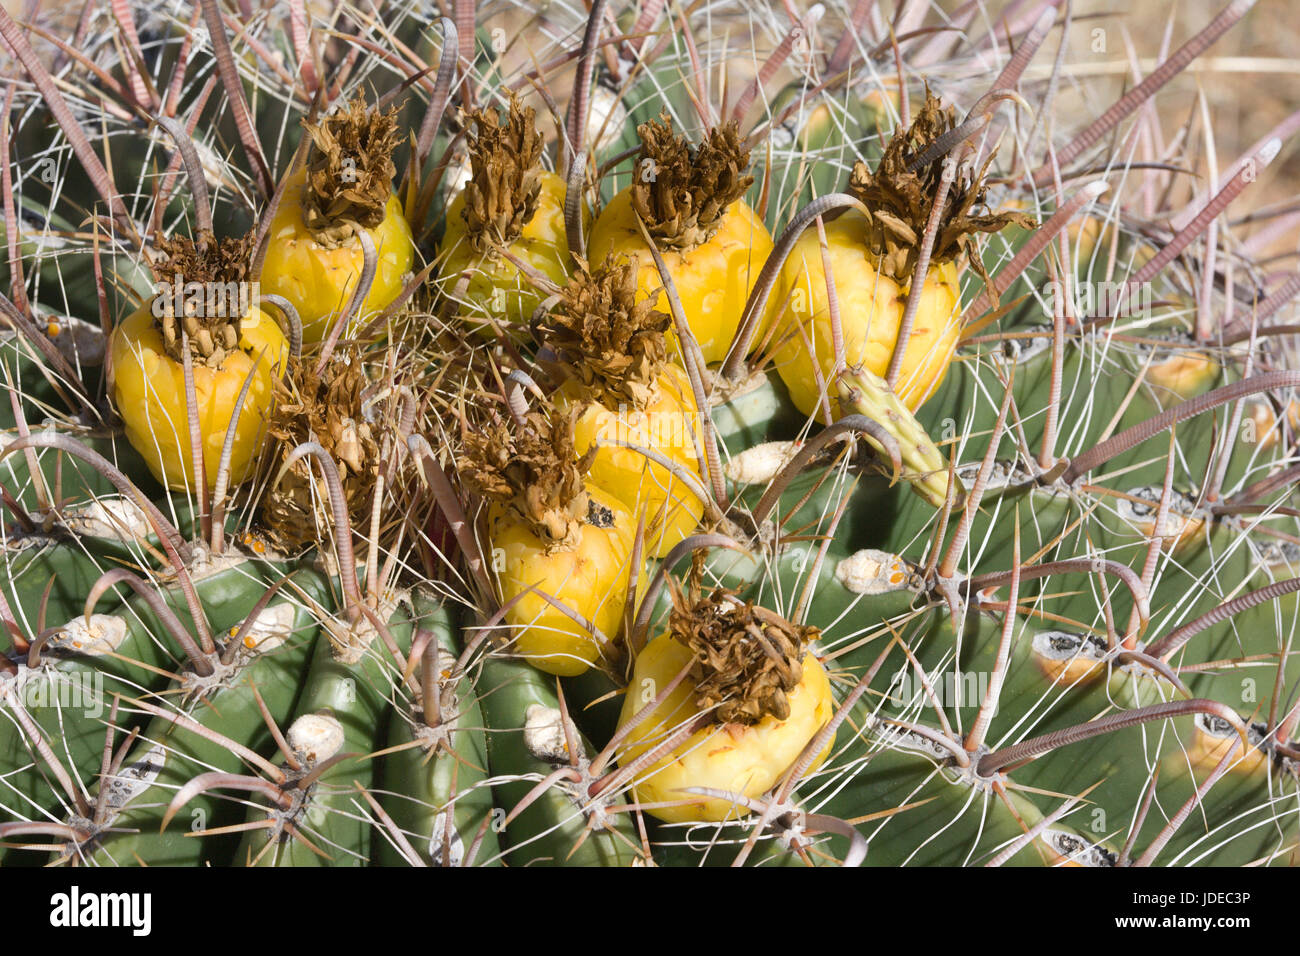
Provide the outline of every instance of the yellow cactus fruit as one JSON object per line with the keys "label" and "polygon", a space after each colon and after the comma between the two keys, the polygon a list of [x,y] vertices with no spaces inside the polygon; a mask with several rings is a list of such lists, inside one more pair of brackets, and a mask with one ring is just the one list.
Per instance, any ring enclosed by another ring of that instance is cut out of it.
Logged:
{"label": "yellow cactus fruit", "polygon": [[[639,216],[660,252],[681,302],[683,314],[707,364],[724,361],[738,330],[746,301],[773,246],[772,237],[758,216],[741,198],[754,180],[748,173],[749,152],[742,144],[735,124],[711,129],[702,143],[695,147],[673,133],[667,114],[637,128],[643,145],[633,173],[633,183],[618,193],[596,218],[589,242],[589,258],[594,265],[626,258],[638,263],[637,285],[648,298],[663,285],[651,251],[637,222]],[[670,357],[681,354],[674,331],[668,330]],[[760,342],[767,322],[762,320],[751,343]]]}
{"label": "yellow cactus fruit", "polygon": [[612,650],[608,645],[618,639],[626,603],[636,523],[616,498],[584,482],[593,454],[576,457],[571,418],[550,407],[528,413],[519,424],[493,419],[467,433],[459,470],[471,489],[486,500],[485,529],[489,550],[488,562],[495,577],[513,639],[510,649],[547,673],[568,676],[580,674]]}
{"label": "yellow cactus fruit", "polygon": [[671,322],[669,315],[653,310],[653,300],[637,296],[636,265],[620,262],[589,272],[581,270],[561,293],[561,300],[542,323],[544,337],[555,353],[563,381],[556,398],[562,407],[575,411],[574,440],[579,452],[595,449],[588,482],[614,495],[636,516],[646,516],[644,554],[661,558],[699,525],[705,504],[678,475],[629,444],[657,452],[692,476],[698,475],[698,450],[703,443],[700,416],[686,372],[668,361],[665,333]]}
{"label": "yellow cactus fruit", "polygon": [[363,272],[365,254],[358,233],[367,232],[377,255],[375,276],[353,325],[374,317],[397,298],[413,266],[415,251],[413,235],[391,186],[395,170],[392,153],[401,140],[394,112],[380,113],[355,99],[347,109],[328,114],[317,124],[305,124],[314,144],[307,166],[290,176],[269,230],[267,251],[260,280],[263,292],[283,296],[295,307],[302,323],[304,343],[312,344],[323,340],[348,307]]}
{"label": "yellow cactus fruit", "polygon": [[166,257],[159,271],[169,286],[115,327],[110,340],[113,397],[128,439],[160,482],[174,490],[196,491],[187,408],[182,346],[189,345],[206,480],[210,488],[215,481],[227,432],[246,378],[250,381],[233,440],[229,474],[231,487],[251,477],[265,436],[275,385],[289,353],[286,337],[274,320],[250,301],[252,284],[246,281],[250,240],[220,240],[207,233],[195,240],[181,239],[158,243]]}
{"label": "yellow cactus fruit", "polygon": [[[499,328],[518,337],[547,292],[529,272],[533,270],[553,285],[563,285],[567,278],[569,253],[564,218],[565,184],[559,176],[541,167],[542,137],[536,128],[535,112],[512,97],[506,119],[493,107],[469,114],[476,129],[469,142],[470,181],[449,205],[440,252],[440,283],[444,295],[455,296],[463,319],[487,335]],[[460,284],[467,283],[463,293],[457,293]]]}
{"label": "yellow cactus fruit", "polygon": [[[783,778],[815,735],[832,720],[834,705],[826,669],[806,645],[818,636],[816,628],[794,625],[768,610],[738,600],[733,593],[718,589],[707,597],[687,602],[676,592],[668,629],[638,654],[618,725],[627,732],[618,760],[625,765],[699,723],[703,723],[633,780],[635,800],[647,805],[646,812],[667,822],[718,821],[745,816],[750,809],[728,799],[685,793],[688,788],[710,788],[753,798],[762,796]],[[688,676],[657,706],[634,723],[635,718],[687,666]],[[833,736],[809,768],[814,770],[831,752]]]}
{"label": "yellow cactus fruit", "polygon": [[[898,340],[921,244],[943,173],[942,156],[914,171],[908,167],[937,139],[955,126],[956,118],[930,95],[911,127],[899,131],[890,142],[874,174],[860,161],[853,169],[847,190],[870,210],[870,217],[852,208],[825,225],[827,255],[836,291],[846,367],[863,367],[880,377],[886,374]],[[895,389],[906,406],[914,411],[940,385],[961,333],[960,270],[967,260],[983,276],[983,263],[970,247],[974,233],[996,231],[1010,224],[1032,229],[1033,219],[1018,212],[974,215],[972,209],[983,204],[985,191],[982,172],[975,174],[960,172],[950,187]],[[834,413],[836,357],[826,275],[818,232],[811,228],[802,235],[784,265],[772,299],[785,306],[774,331],[773,362],[801,413],[817,414],[824,393]]]}

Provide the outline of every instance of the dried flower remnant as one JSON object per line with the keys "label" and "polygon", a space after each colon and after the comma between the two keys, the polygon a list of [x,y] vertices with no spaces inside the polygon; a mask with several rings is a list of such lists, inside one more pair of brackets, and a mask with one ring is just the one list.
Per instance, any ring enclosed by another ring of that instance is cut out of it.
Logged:
{"label": "dried flower remnant", "polygon": [[314,146],[307,168],[307,184],[302,201],[305,224],[319,243],[331,249],[346,242],[361,229],[375,229],[384,221],[396,170],[392,155],[403,139],[396,118],[396,107],[384,112],[368,108],[360,96],[343,108],[329,113],[318,123],[303,122]]}
{"label": "dried flower remnant", "polygon": [[689,600],[676,588],[674,592],[674,606],[669,619],[670,634],[695,655],[690,677],[696,688],[696,705],[701,712],[710,711],[717,722],[753,725],[769,715],[781,721],[791,714],[787,695],[803,680],[802,661],[808,644],[819,636],[818,628],[793,624],[772,611],[738,599],[734,592],[718,587],[706,597]]}
{"label": "dried flower remnant", "polygon": [[476,130],[471,136],[469,150],[471,178],[465,189],[466,200],[461,212],[470,242],[477,253],[490,253],[497,247],[508,246],[520,237],[524,228],[535,216],[542,186],[541,165],[542,135],[536,128],[535,111],[530,107],[523,107],[517,97],[510,97],[508,115],[503,123],[499,109],[490,107],[474,111],[468,116]]}
{"label": "dried flower remnant", "polygon": [[690,250],[714,238],[730,205],[740,199],[754,182],[754,177],[748,173],[750,154],[741,142],[736,122],[711,128],[698,146],[691,146],[685,137],[674,134],[670,117],[665,111],[657,121],[650,121],[637,127],[642,145],[632,189],[632,206],[644,221],[651,235],[664,246],[680,251]]}

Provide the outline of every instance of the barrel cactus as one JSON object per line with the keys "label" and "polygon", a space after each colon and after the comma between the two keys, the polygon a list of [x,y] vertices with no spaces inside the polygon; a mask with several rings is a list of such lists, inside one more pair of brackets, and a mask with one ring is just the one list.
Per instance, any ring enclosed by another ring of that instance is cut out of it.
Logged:
{"label": "barrel cactus", "polygon": [[[1294,123],[1190,183],[1215,136],[1208,108],[1167,155],[1156,104],[1162,89],[1250,10],[1233,1],[1093,120],[1056,111],[1062,48],[1080,28],[1063,4],[1013,5],[986,31],[969,3],[946,30],[927,4],[906,4],[894,23],[872,2],[799,7],[710,1],[707,22],[654,1],[549,7],[521,30],[511,5],[92,1],[69,42],[0,8],[8,88],[0,129],[4,231],[0,427],[0,865],[1280,865],[1300,863],[1299,552],[1294,304],[1300,285],[1227,228]],[[1292,205],[1257,213],[1293,228]]]}

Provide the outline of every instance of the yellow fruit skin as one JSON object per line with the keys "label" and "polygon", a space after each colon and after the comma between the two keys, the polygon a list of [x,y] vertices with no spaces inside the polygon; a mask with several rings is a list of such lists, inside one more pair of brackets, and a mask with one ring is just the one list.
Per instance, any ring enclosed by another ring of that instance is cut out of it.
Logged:
{"label": "yellow fruit skin", "polygon": [[1085,268],[1095,255],[1104,257],[1110,241],[1112,227],[1094,216],[1088,216],[1080,220],[1072,220],[1067,226],[1067,232],[1072,246],[1071,253],[1077,260],[1074,267],[1076,272]]}
{"label": "yellow fruit skin", "polygon": [[[462,309],[463,316],[487,335],[493,332],[492,322],[513,327],[521,333],[546,294],[535,288],[529,278],[504,256],[494,258],[476,253],[468,238],[463,213],[465,194],[462,190],[451,203],[446,216],[446,229],[440,250],[443,259],[440,266],[441,284],[445,294],[452,295],[465,272],[469,273],[468,289],[459,301],[473,304]],[[523,227],[520,237],[509,246],[509,252],[559,286],[567,283],[569,255],[564,218],[565,183],[555,174],[544,170],[541,174],[541,188],[534,217]]]}
{"label": "yellow fruit skin", "polygon": [[[194,475],[187,419],[183,365],[167,356],[161,333],[157,328],[148,303],[114,328],[110,343],[113,368],[113,396],[129,442],[142,455],[155,477],[170,489],[189,490]],[[195,363],[193,374],[208,487],[214,484],[229,422],[232,418],[239,393],[259,354],[266,350],[255,370],[239,420],[232,449],[229,480],[232,487],[252,477],[264,438],[266,421],[272,412],[274,384],[288,358],[288,343],[281,329],[269,315],[254,306],[241,322],[239,351],[227,356],[218,370]]]}
{"label": "yellow fruit skin", "polygon": [[[1178,772],[1183,772],[1189,763],[1197,776],[1203,779],[1211,774],[1239,739],[1235,733],[1227,737],[1218,737],[1207,734],[1198,722],[1194,731],[1194,737],[1190,751],[1177,765]],[[1269,764],[1267,754],[1256,746],[1244,752],[1239,745],[1227,772],[1243,776],[1258,774],[1264,775]]]}
{"label": "yellow fruit skin", "polygon": [[[644,509],[647,518],[643,552],[647,557],[662,558],[685,537],[695,532],[703,515],[704,503],[666,468],[634,450],[609,443],[612,438],[656,450],[692,474],[698,474],[696,447],[704,447],[700,420],[686,373],[675,365],[665,364],[644,411],[610,409],[593,402],[583,402],[572,383],[562,388],[558,398],[566,408],[581,403],[584,408],[574,427],[575,446],[581,455],[594,445],[600,446],[588,475],[588,482],[617,497],[635,518]],[[655,520],[664,507],[664,521]]]}
{"label": "yellow fruit skin", "polygon": [[[364,267],[364,251],[355,238],[337,248],[328,248],[316,242],[302,218],[302,198],[306,183],[306,170],[301,170],[290,179],[270,228],[267,252],[260,280],[262,293],[281,295],[297,309],[303,328],[303,341],[309,344],[323,341],[336,319],[345,311]],[[400,294],[405,276],[412,271],[415,242],[396,195],[389,198],[384,220],[369,232],[377,251],[377,273],[359,313],[357,322],[370,318],[388,306]]]}
{"label": "yellow fruit skin", "polygon": [[[864,366],[882,378],[887,372],[906,306],[908,287],[876,272],[875,258],[867,247],[867,220],[855,210],[825,224],[828,253],[838,301],[846,364]],[[800,411],[808,416],[820,412],[820,394],[811,359],[815,354],[822,381],[827,382],[836,362],[819,237],[814,229],[803,233],[783,268],[772,298],[788,306],[778,321],[773,362]],[[909,409],[914,410],[940,386],[960,334],[960,284],[955,262],[931,263],[895,391]]]}
{"label": "yellow fruit skin", "polygon": [[546,553],[544,542],[502,506],[494,506],[489,513],[489,539],[492,549],[491,563],[495,572],[503,603],[523,595],[506,613],[505,620],[515,640],[510,649],[544,672],[568,677],[583,673],[600,657],[602,648],[596,637],[536,592],[544,592],[593,623],[608,640],[615,641],[621,628],[630,568],[630,555],[636,526],[619,501],[599,488],[588,487],[591,499],[614,513],[613,526],[605,529],[584,524],[579,542],[572,550]]}
{"label": "yellow fruit skin", "polygon": [[1153,392],[1157,402],[1163,408],[1168,408],[1202,394],[1218,383],[1221,367],[1212,354],[1208,352],[1188,350],[1171,350],[1167,356],[1159,356],[1147,369],[1147,383]]}
{"label": "yellow fruit skin", "polygon": [[[729,207],[716,234],[702,245],[683,253],[661,246],[660,251],[681,301],[683,313],[707,363],[723,362],[739,327],[747,298],[774,244],[763,222],[746,203],[737,200]],[[645,244],[637,224],[629,187],[617,194],[596,219],[589,242],[589,257],[593,267],[621,257],[638,264],[637,281],[639,291],[645,296],[663,287],[649,247]],[[669,332],[669,355],[681,356],[674,331]],[[761,342],[768,322],[766,316],[750,343],[754,346]],[[660,294],[655,306],[662,311],[670,311],[666,295]]]}
{"label": "yellow fruit skin", "polygon": [[[726,800],[681,793],[684,787],[706,787],[759,798],[777,784],[815,734],[829,722],[834,712],[830,683],[823,665],[810,653],[803,656],[803,680],[788,696],[790,716],[782,722],[769,715],[754,725],[712,725],[695,733],[669,754],[639,774],[634,782],[635,798],[642,803],[692,801],[675,806],[647,808],[645,812],[667,822],[721,821],[746,815],[749,811]],[[636,660],[633,674],[618,723],[624,727],[689,661],[691,652],[667,632],[648,644]],[[618,759],[625,765],[662,742],[666,737],[698,714],[690,681],[684,681],[630,732]],[[833,736],[809,769],[819,767],[832,750]]]}

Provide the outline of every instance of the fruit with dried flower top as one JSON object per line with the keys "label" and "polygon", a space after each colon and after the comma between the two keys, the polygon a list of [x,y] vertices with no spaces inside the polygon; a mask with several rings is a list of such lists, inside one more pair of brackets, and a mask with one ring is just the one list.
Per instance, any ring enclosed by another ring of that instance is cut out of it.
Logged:
{"label": "fruit with dried flower top", "polygon": [[[638,223],[638,216],[662,256],[680,300],[684,317],[707,363],[721,362],[727,355],[740,324],[746,300],[774,243],[760,217],[741,199],[754,180],[748,173],[749,155],[734,123],[712,129],[697,147],[675,134],[666,113],[661,119],[638,126],[642,147],[633,172],[633,183],[618,193],[596,218],[589,243],[589,258],[594,265],[626,258],[638,263],[637,285],[647,297],[663,286],[650,248]],[[679,355],[675,332],[669,330],[670,356]]]}
{"label": "fruit with dried flower top", "polygon": [[579,452],[595,449],[588,482],[616,496],[635,515],[646,514],[645,554],[660,558],[698,526],[705,504],[675,471],[652,459],[641,448],[657,453],[691,477],[698,474],[698,450],[702,445],[700,416],[686,372],[667,360],[666,333],[672,318],[653,309],[653,300],[637,296],[636,265],[620,261],[589,272],[581,270],[561,293],[561,300],[542,324],[543,335],[556,354],[563,381],[556,397],[562,408],[575,409],[574,440]]}
{"label": "fruit with dried flower top", "polygon": [[[159,481],[174,490],[196,490],[186,395],[183,348],[189,348],[206,483],[211,486],[216,480],[228,428],[234,427],[228,480],[232,487],[251,477],[273,401],[274,384],[288,357],[288,342],[274,319],[249,301],[251,284],[247,282],[249,240],[221,240],[204,233],[197,241],[185,238],[158,243],[168,257],[159,274],[170,277],[170,285],[115,327],[110,340],[114,403],[125,425],[126,436]],[[246,381],[249,388],[237,421],[234,413]]]}
{"label": "fruit with dried flower top", "polygon": [[[895,134],[874,174],[860,161],[853,170],[847,190],[868,208],[870,216],[852,208],[825,224],[826,254],[835,291],[844,367],[862,366],[879,376],[885,376],[898,341],[922,241],[941,182],[945,159],[937,159],[914,170],[909,167],[933,142],[956,125],[955,117],[931,95],[911,127]],[[970,249],[973,233],[995,231],[1012,222],[1029,229],[1033,219],[1016,212],[974,215],[971,209],[984,202],[983,176],[958,173],[949,190],[894,390],[909,408],[916,409],[940,385],[960,336],[960,270],[965,260],[982,273],[983,263]],[[836,334],[819,234],[813,227],[802,234],[783,267],[772,299],[787,305],[775,327],[773,362],[801,413],[820,414],[822,395],[836,393],[830,383],[837,373]]]}
{"label": "fruit with dried flower top", "polygon": [[511,650],[543,671],[564,676],[580,674],[610,651],[622,628],[636,524],[617,497],[584,482],[595,451],[576,457],[571,417],[552,407],[527,413],[517,424],[491,420],[467,435],[460,465],[461,476],[487,503],[484,520],[491,565],[513,639]]}
{"label": "fruit with dried flower top", "polygon": [[[706,788],[752,798],[761,796],[776,785],[835,712],[826,669],[806,645],[819,635],[816,628],[793,624],[772,611],[739,600],[734,594],[718,588],[709,596],[688,601],[676,593],[668,630],[638,653],[619,723],[629,731],[618,759],[623,766],[671,740],[676,743],[634,779],[636,800],[656,806],[645,811],[667,822],[718,821],[746,815],[750,809],[732,800],[686,792],[691,788]],[[633,719],[687,667],[687,676],[655,707],[633,724]],[[808,769],[813,770],[828,756],[834,741],[831,737]]]}
{"label": "fruit with dried flower top", "polygon": [[367,108],[359,97],[345,109],[328,114],[318,123],[305,123],[314,145],[306,167],[294,173],[287,182],[269,232],[267,253],[260,278],[263,292],[284,296],[295,307],[302,323],[304,343],[321,342],[348,307],[364,271],[365,251],[358,234],[366,232],[376,252],[376,272],[356,319],[372,318],[397,298],[413,265],[415,249],[411,230],[390,184],[396,169],[391,155],[402,138],[393,114]]}
{"label": "fruit with dried flower top", "polygon": [[470,181],[449,205],[441,247],[441,281],[443,293],[456,301],[464,320],[488,335],[498,326],[512,334],[521,334],[537,306],[547,294],[545,284],[564,285],[569,255],[564,218],[565,183],[559,176],[541,166],[542,137],[536,126],[535,111],[512,98],[505,118],[496,108],[486,108],[469,114],[476,131],[469,138]]}

